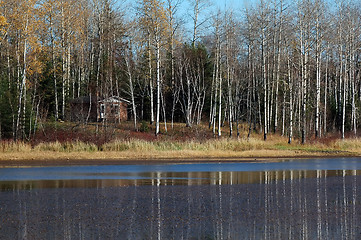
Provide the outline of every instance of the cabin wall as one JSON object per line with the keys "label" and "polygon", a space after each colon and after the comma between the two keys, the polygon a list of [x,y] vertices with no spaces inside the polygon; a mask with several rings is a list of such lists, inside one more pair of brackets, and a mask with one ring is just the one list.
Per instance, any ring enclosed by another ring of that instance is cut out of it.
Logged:
{"label": "cabin wall", "polygon": [[101,120],[106,119],[109,121],[127,121],[128,119],[127,108],[127,104],[122,102],[104,102],[100,101],[99,104],[99,113],[98,118]]}

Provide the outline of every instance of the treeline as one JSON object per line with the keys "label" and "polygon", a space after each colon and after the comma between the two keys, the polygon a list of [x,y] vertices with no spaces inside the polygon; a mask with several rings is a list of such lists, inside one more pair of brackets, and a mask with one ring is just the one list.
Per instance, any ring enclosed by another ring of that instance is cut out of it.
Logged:
{"label": "treeline", "polygon": [[155,124],[156,134],[160,132],[160,122],[166,122],[164,132],[176,121],[181,121],[190,127],[207,120],[215,136],[221,136],[222,128],[227,128],[230,135],[240,135],[240,123],[248,126],[250,135],[254,130],[263,133],[266,141],[268,133],[275,132],[289,137],[289,143],[296,136],[304,143],[309,136],[321,137],[330,132],[340,132],[343,139],[348,131],[356,135],[359,126],[361,89],[360,76],[361,18],[359,1],[347,1],[299,0],[295,2],[282,0],[265,1],[261,0],[254,6],[243,9],[212,10],[211,1],[203,0],[186,0],[189,6],[186,12],[182,0],[139,0],[130,5],[109,0],[1,0],[0,8],[0,136],[15,139],[30,139],[36,131],[40,122],[48,120],[66,120],[71,110],[69,104],[73,99],[84,96],[102,97],[119,96],[129,100],[134,129],[138,128],[139,120],[145,120]]}

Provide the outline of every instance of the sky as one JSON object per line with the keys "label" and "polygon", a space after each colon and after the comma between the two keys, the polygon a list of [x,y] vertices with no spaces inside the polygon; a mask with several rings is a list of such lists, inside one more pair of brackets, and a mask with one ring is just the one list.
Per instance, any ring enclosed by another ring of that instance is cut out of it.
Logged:
{"label": "sky", "polygon": [[[239,10],[244,8],[248,3],[256,1],[256,0],[215,0],[208,0],[210,3],[210,9],[214,10],[218,9],[218,8],[222,10],[227,9],[231,9],[235,11],[239,11]],[[184,5],[186,9],[186,5],[187,6],[189,1],[188,0],[184,0],[183,6]]]}
{"label": "sky", "polygon": [[[210,4],[210,7],[214,9],[221,8],[219,9],[223,10],[226,8],[232,9],[234,10],[238,10],[243,8],[249,4],[258,0],[209,0]],[[182,0],[182,3],[181,8],[182,12],[188,10],[187,7],[188,9],[189,3],[188,5],[189,0]],[[122,3],[120,2],[126,2],[126,3],[128,6],[135,2],[135,0],[114,0],[120,4]]]}
{"label": "sky", "polygon": [[[205,18],[209,18],[212,15],[216,13],[219,8],[223,12],[226,8],[227,10],[231,10],[235,13],[236,17],[237,15],[240,16],[240,12],[244,10],[246,6],[252,2],[259,1],[257,0],[208,0],[210,4],[207,8],[200,13],[200,21]],[[189,0],[183,0],[183,4],[179,10],[180,15],[185,19],[186,19],[185,27],[188,31],[192,30],[193,26],[190,15],[192,14],[192,9],[191,9],[189,4]],[[187,35],[191,35],[191,31]]]}
{"label": "sky", "polygon": [[[223,10],[227,9],[231,10],[239,16],[242,11],[251,4],[260,1],[258,0],[209,0],[209,6],[204,10],[200,13],[200,22],[205,17],[209,17],[218,11],[217,9]],[[190,31],[193,27],[191,18],[192,10],[189,3],[192,0],[181,0],[181,5],[180,5],[176,15],[183,19],[184,27],[186,31]],[[131,14],[127,16],[133,17],[135,13],[134,6],[137,0],[114,0],[116,4],[126,9],[126,13]]]}
{"label": "sky", "polygon": [[247,3],[247,2],[251,2],[253,1],[239,0],[211,0],[215,5],[221,9],[222,9],[228,8],[236,10],[243,8],[244,8]]}

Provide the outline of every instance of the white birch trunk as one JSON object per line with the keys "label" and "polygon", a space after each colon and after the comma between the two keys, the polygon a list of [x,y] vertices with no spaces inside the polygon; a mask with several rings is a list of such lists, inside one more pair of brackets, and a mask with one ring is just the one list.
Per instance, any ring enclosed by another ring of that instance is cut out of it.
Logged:
{"label": "white birch trunk", "polygon": [[59,110],[58,96],[57,85],[56,67],[55,50],[54,35],[55,35],[52,16],[50,16],[50,23],[51,31],[50,29],[51,37],[52,54],[53,74],[54,87],[55,113],[55,118],[56,120],[60,117],[58,116]]}
{"label": "white birch trunk", "polygon": [[289,116],[290,125],[289,126],[289,136],[288,143],[290,144],[292,143],[293,133],[293,83],[291,73],[291,69],[290,60],[288,57],[288,75],[289,93],[289,107],[290,111]]}
{"label": "white birch trunk", "polygon": [[[19,97],[18,104],[18,108],[17,119],[16,124],[15,139],[18,139],[19,137],[20,125],[22,124],[23,126],[24,122],[20,124],[21,112],[23,107],[23,114],[25,114],[26,96],[26,91],[27,67],[26,61],[27,61],[27,47],[28,42],[27,37],[26,35],[24,40],[23,59],[23,70],[22,81],[21,81]],[[27,17],[24,33],[27,34],[29,21],[28,16]]]}
{"label": "white birch trunk", "polygon": [[[276,82],[275,102],[275,117],[274,132],[277,132],[278,126],[278,95],[279,89],[280,75],[281,59],[281,55],[282,51],[281,50],[282,33],[283,27],[282,29],[283,19],[283,3],[281,0],[280,5],[281,3],[280,10],[280,24],[278,36],[279,36],[278,43],[278,54],[277,63]],[[281,124],[283,124],[282,131],[282,136],[284,133],[284,123]]]}
{"label": "white birch trunk", "polygon": [[[342,139],[346,138],[345,137],[345,126],[346,108],[347,91],[348,89],[348,80],[346,74],[346,66],[345,67],[344,72],[345,72],[343,75],[342,73],[343,83],[343,91],[342,108]],[[346,62],[345,64],[346,65]]]}
{"label": "white birch trunk", "polygon": [[132,73],[129,61],[129,56],[125,56],[125,60],[127,68],[128,76],[129,85],[131,98],[132,106],[133,116],[134,128],[137,132],[137,115],[135,102],[134,91],[133,82]]}
{"label": "white birch trunk", "polygon": [[321,91],[320,87],[321,81],[321,53],[320,40],[321,42],[320,36],[320,32],[319,19],[317,16],[316,21],[316,104],[315,123],[315,138],[320,137],[319,127],[320,127],[319,121],[320,115],[320,109]]}
{"label": "white birch trunk", "polygon": [[262,29],[262,61],[263,79],[263,83],[264,97],[263,101],[264,101],[264,138],[265,142],[267,140],[268,128],[268,107],[267,98],[268,94],[267,77],[266,66],[265,47],[265,29]]}
{"label": "white birch trunk", "polygon": [[233,122],[232,105],[232,83],[230,69],[230,52],[229,54],[230,48],[229,49],[230,42],[229,44],[230,40],[227,32],[227,45],[226,49],[227,57],[227,76],[228,94],[228,110],[229,128],[229,136],[232,137],[233,131]]}
{"label": "white birch trunk", "polygon": [[151,37],[149,32],[148,35],[148,60],[149,74],[149,78],[150,96],[150,102],[151,118],[150,123],[153,124],[154,120],[154,103],[153,88],[153,84],[152,69],[151,44]]}
{"label": "white birch trunk", "polygon": [[160,74],[160,39],[156,39],[156,65],[157,83],[157,98],[156,117],[156,124],[155,135],[158,135],[160,131],[160,93],[161,89]]}
{"label": "white birch trunk", "polygon": [[66,73],[67,73],[66,66],[66,41],[65,36],[66,32],[65,27],[65,19],[63,2],[62,1],[61,12],[61,29],[62,33],[61,37],[62,57],[62,94],[61,113],[61,118],[64,119],[65,111],[65,97],[66,99],[65,92],[67,78]]}
{"label": "white birch trunk", "polygon": [[329,57],[328,53],[329,49],[329,44],[327,48],[326,59],[326,63],[325,78],[325,82],[324,99],[324,117],[323,121],[324,129],[324,136],[327,132],[327,105],[328,87],[328,71]]}
{"label": "white birch trunk", "polygon": [[218,104],[219,102],[218,113],[218,137],[221,137],[221,128],[222,122],[221,124],[222,112],[222,78],[220,73],[219,80],[219,97]]}
{"label": "white birch trunk", "polygon": [[187,93],[187,98],[186,115],[186,125],[187,127],[191,127],[192,126],[192,122],[191,118],[192,114],[192,104],[191,87],[191,83],[190,79],[191,77],[188,69],[186,67],[186,75]]}

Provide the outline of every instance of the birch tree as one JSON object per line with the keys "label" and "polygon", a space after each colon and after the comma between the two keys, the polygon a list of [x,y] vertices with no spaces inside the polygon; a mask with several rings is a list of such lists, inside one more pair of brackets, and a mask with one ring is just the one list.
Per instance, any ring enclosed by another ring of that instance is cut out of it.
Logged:
{"label": "birch tree", "polygon": [[309,60],[311,40],[310,38],[311,34],[311,23],[313,12],[313,7],[309,1],[303,1],[303,0],[297,3],[297,36],[299,44],[300,64],[299,66],[301,83],[300,87],[301,97],[301,125],[301,141],[303,145],[306,141],[307,119],[307,109],[308,93],[308,89],[310,70],[310,58]]}
{"label": "birch tree", "polygon": [[192,9],[191,12],[192,23],[193,27],[192,36],[192,44],[194,47],[196,42],[199,38],[199,32],[201,27],[207,22],[209,18],[208,17],[204,17],[201,15],[204,10],[208,7],[210,3],[209,0],[188,0],[190,4]]}
{"label": "birch tree", "polygon": [[141,4],[142,23],[150,37],[150,45],[154,48],[156,65],[156,122],[155,135],[158,135],[160,130],[159,126],[160,120],[161,91],[162,86],[161,85],[161,52],[164,45],[163,41],[162,41],[168,30],[166,23],[166,12],[163,6],[163,2],[158,0],[143,0]]}
{"label": "birch tree", "polygon": [[177,103],[178,103],[179,97],[179,89],[176,85],[175,76],[175,48],[177,44],[176,41],[176,36],[180,23],[177,21],[176,16],[178,9],[182,2],[181,0],[167,0],[166,3],[167,19],[167,23],[169,31],[168,48],[170,63],[170,84],[172,95],[172,100],[171,121],[171,125],[173,129],[174,119],[174,115]]}

